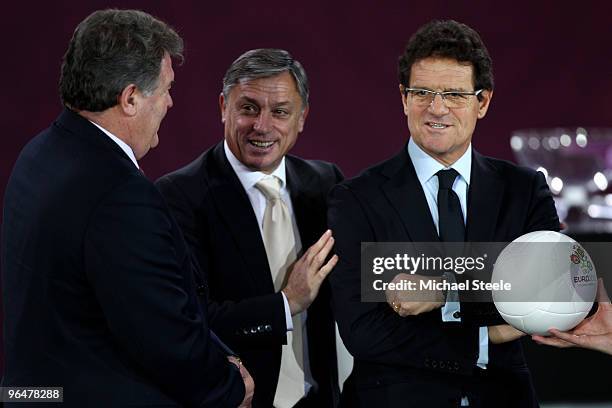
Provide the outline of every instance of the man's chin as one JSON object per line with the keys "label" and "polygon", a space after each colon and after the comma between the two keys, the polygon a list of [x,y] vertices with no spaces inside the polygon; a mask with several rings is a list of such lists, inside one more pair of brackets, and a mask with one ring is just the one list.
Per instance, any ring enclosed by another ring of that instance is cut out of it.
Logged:
{"label": "man's chin", "polygon": [[450,151],[452,146],[442,143],[429,143],[425,145],[422,148],[431,155],[442,155],[446,154]]}
{"label": "man's chin", "polygon": [[260,157],[258,158],[250,158],[243,164],[251,170],[253,171],[257,171],[269,174],[274,171],[280,162],[280,161],[276,162],[272,160]]}

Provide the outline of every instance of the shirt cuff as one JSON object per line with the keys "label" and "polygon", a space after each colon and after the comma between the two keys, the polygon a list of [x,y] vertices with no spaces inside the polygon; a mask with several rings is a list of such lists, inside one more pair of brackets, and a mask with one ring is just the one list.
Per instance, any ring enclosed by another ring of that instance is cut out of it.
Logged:
{"label": "shirt cuff", "polygon": [[[450,290],[447,292],[445,305],[442,307],[441,312],[442,322],[461,322],[460,311],[460,304],[458,292],[457,290]],[[447,282],[452,283],[457,283],[454,274],[450,273],[446,273],[442,276]]]}
{"label": "shirt cuff", "polygon": [[488,351],[489,340],[488,333],[488,327],[479,327],[479,357],[476,365],[482,369],[486,369],[489,360]]}
{"label": "shirt cuff", "polygon": [[281,291],[282,297],[283,297],[285,314],[287,331],[293,331],[293,322],[288,301],[285,294]]}

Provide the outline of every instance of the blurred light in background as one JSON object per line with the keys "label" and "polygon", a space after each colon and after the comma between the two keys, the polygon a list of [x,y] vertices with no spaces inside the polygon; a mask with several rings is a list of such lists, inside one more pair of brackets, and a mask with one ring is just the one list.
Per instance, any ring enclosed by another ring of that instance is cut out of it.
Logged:
{"label": "blurred light in background", "polygon": [[517,130],[511,135],[510,145],[519,164],[527,166],[543,173],[552,192],[559,217],[567,225],[569,233],[580,233],[599,232],[612,233],[612,194],[610,183],[612,179],[612,128],[593,128],[577,127],[572,129],[564,128],[533,129]]}

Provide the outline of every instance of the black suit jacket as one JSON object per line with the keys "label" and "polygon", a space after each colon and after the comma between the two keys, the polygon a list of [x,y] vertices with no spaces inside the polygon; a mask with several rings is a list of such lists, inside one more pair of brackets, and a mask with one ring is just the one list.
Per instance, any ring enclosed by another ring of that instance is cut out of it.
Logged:
{"label": "black suit jacket", "polygon": [[[226,360],[226,356],[210,338],[206,312],[196,293],[194,263],[180,230],[158,190],[144,177],[118,145],[87,120],[73,112],[65,110],[57,120],[24,148],[16,163],[6,190],[2,231],[2,256],[5,350],[6,359],[3,386],[64,386],[64,406],[77,407],[145,406],[236,407],[244,396],[244,385],[238,370]],[[45,406],[37,401],[33,406]]]}
{"label": "black suit jacket", "polygon": [[[341,260],[330,278],[333,294],[333,304],[341,335],[348,349],[355,356],[355,366],[348,390],[356,390],[357,400],[352,404],[368,407],[377,401],[380,407],[411,406],[456,406],[468,387],[474,385],[473,377],[478,353],[478,325],[501,324],[501,319],[477,307],[473,311],[474,316],[469,316],[470,304],[461,304],[465,322],[472,320],[473,324],[442,324],[440,310],[402,319],[385,303],[360,303],[360,242],[435,242],[439,240],[424,193],[405,147],[398,155],[335,187],[330,195],[328,221],[336,236],[336,250]],[[467,242],[510,241],[527,232],[538,230],[559,230],[559,223],[552,198],[542,174],[498,160],[485,157],[473,151],[471,177],[467,201]],[[515,341],[501,345],[489,345],[489,373],[497,372],[502,378],[507,372],[527,371],[519,342]],[[529,378],[523,375],[515,389],[507,380],[504,386],[516,393],[524,392],[526,402],[534,404]],[[496,400],[500,407],[507,402],[501,394]]]}
{"label": "black suit jacket", "polygon": [[[208,306],[211,326],[240,356],[253,377],[256,385],[253,407],[272,407],[279,372],[282,344],[286,344],[286,323],[282,293],[275,293],[264,246],[257,220],[247,195],[227,159],[221,142],[207,151],[187,166],[161,178],[157,185],[173,211],[194,253],[205,271],[210,302]],[[329,163],[318,161],[307,161],[287,154],[285,158],[288,187],[304,251],[315,242],[326,229],[326,197],[332,186],[343,178],[337,167]],[[307,331],[310,368],[318,387],[316,397],[323,407],[333,407],[338,399],[334,325],[331,313],[328,282],[324,282],[317,298],[309,308],[307,314]]]}

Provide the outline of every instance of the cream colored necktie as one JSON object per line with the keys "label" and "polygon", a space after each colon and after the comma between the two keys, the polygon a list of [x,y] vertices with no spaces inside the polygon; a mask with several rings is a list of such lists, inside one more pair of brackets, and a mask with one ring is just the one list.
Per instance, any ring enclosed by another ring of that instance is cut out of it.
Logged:
{"label": "cream colored necktie", "polygon": [[[279,291],[284,287],[287,276],[287,271],[297,259],[297,255],[301,248],[297,247],[292,223],[292,219],[287,206],[280,196],[280,180],[276,177],[268,177],[259,181],[256,186],[263,194],[267,200],[263,221],[263,239],[274,284],[275,291]],[[274,400],[274,408],[292,408],[305,394],[305,381],[303,357],[303,330],[300,313],[292,317],[293,323],[293,331],[287,332],[287,345],[282,345],[282,351],[280,373]]]}

